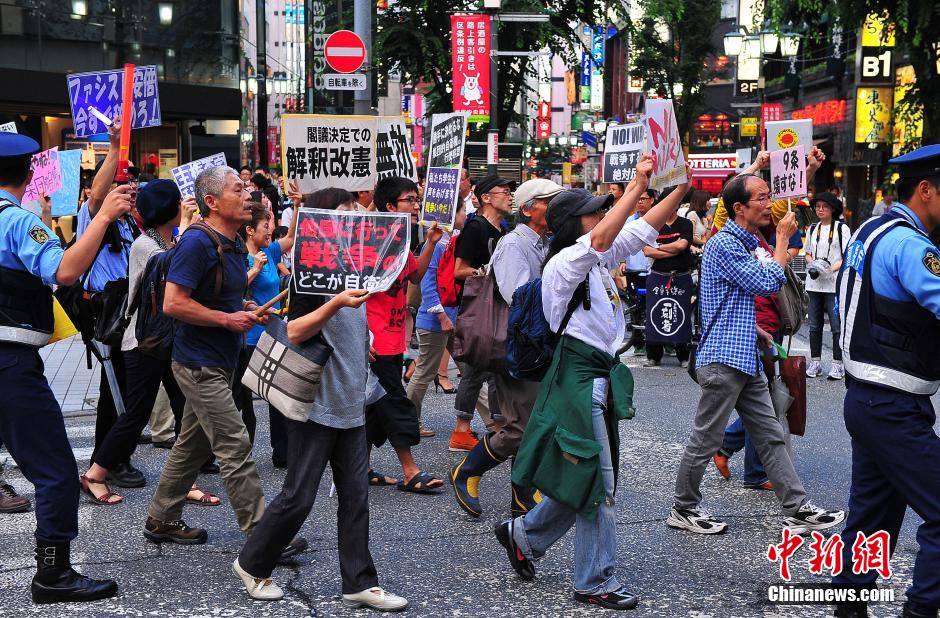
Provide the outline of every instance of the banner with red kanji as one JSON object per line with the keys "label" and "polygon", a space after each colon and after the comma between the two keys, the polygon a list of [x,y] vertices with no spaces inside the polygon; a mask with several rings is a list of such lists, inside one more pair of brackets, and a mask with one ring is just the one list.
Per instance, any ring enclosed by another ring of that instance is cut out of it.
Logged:
{"label": "banner with red kanji", "polygon": [[486,15],[451,15],[452,32],[453,100],[453,110],[470,112],[469,122],[488,122],[490,114],[490,17]]}
{"label": "banner with red kanji", "polygon": [[301,294],[334,295],[347,289],[363,289],[373,292],[386,291],[394,283],[405,266],[410,248],[410,219],[408,215],[396,213],[339,211],[301,208],[298,213],[298,222],[293,252],[293,276],[296,289]]}

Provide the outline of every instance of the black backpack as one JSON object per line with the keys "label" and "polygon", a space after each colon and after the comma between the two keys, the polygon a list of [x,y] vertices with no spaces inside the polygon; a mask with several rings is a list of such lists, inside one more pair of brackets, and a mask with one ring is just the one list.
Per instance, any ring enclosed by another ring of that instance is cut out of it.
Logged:
{"label": "black backpack", "polygon": [[[148,261],[140,285],[128,310],[128,315],[138,312],[135,333],[140,353],[162,359],[168,359],[172,351],[175,329],[175,320],[163,313],[166,278],[172,258],[173,248],[152,256]],[[217,301],[224,284],[224,254],[235,250],[232,246],[223,244],[217,232],[206,224],[199,222],[190,225],[185,232],[195,228],[206,234],[213,242],[218,258],[215,268],[206,275],[207,279],[214,272],[213,293],[213,303]]]}

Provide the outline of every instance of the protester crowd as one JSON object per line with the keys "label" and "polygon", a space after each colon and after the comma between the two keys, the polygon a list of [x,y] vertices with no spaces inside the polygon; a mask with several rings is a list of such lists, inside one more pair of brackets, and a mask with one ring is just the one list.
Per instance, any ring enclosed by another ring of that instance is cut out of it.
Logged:
{"label": "protester crowd", "polygon": [[[388,176],[370,190],[353,193],[333,187],[305,195],[264,169],[212,167],[198,174],[193,197],[183,197],[172,180],[138,178],[116,185],[119,122],[111,131],[111,148],[82,196],[74,240],[62,246],[39,220],[21,223],[48,236],[35,260],[44,283],[58,285],[56,296],[74,319],[92,353],[104,363],[90,467],[73,478],[44,474],[28,462],[35,444],[13,431],[16,414],[3,414],[0,434],[36,488],[38,571],[31,591],[36,602],[90,600],[116,594],[116,582],[89,579],[71,570],[68,547],[78,532],[75,511],[79,491],[100,508],[126,508],[116,490],[155,484],[147,515],[141,514],[142,535],[152,543],[202,544],[211,533],[184,521],[186,504],[230,508],[247,540],[231,568],[254,599],[281,599],[274,569],[307,549],[299,532],[314,504],[327,463],[339,498],[337,532],[343,601],[350,607],[402,610],[408,601],[382,588],[370,552],[368,488],[389,485],[414,494],[440,494],[446,482],[420,466],[412,448],[435,435],[421,423],[423,402],[431,383],[453,397],[454,426],[446,448],[465,454],[446,474],[458,507],[474,518],[481,517],[480,479],[505,467],[511,479],[510,518],[497,524],[494,534],[519,578],[533,580],[537,561],[574,525],[574,599],[611,610],[636,608],[639,599],[617,575],[616,498],[620,483],[618,422],[632,417],[634,390],[646,388],[619,359],[624,339],[652,368],[672,355],[702,386],[689,440],[676,473],[675,498],[665,524],[693,533],[719,534],[729,525],[705,510],[700,485],[710,461],[729,479],[729,457],[745,450],[745,487],[773,491],[780,504],[780,525],[800,535],[841,524],[846,514],[814,505],[795,470],[786,409],[777,405],[775,344],[795,332],[783,303],[790,260],[802,247],[808,264],[806,285],[811,357],[806,376],[820,376],[824,318],[829,320],[833,342],[829,379],[844,378],[835,282],[851,237],[838,197],[824,191],[810,198],[819,221],[802,236],[786,200],[775,200],[759,172],[770,163],[767,152],[725,184],[716,212],[710,214],[708,195],[685,182],[660,193],[649,188],[655,156],[643,154],[629,184],[613,183],[600,195],[537,178],[518,185],[496,175],[472,180],[463,168],[452,230],[417,225],[424,181]],[[399,275],[384,292],[348,289],[331,296],[303,295],[291,275],[291,258],[302,207],[336,211],[403,213],[409,217],[413,242]],[[257,397],[243,382],[268,326],[286,316],[286,337],[293,346],[325,345],[333,350],[302,416],[268,405],[272,464],[288,470],[284,486],[274,498],[264,495],[254,453]],[[641,337],[629,337],[626,305],[658,290],[688,290],[689,329],[667,335],[647,322]],[[0,198],[17,206],[25,186],[29,143],[0,143]],[[148,479],[131,462],[138,440],[149,423],[154,446],[170,449],[160,479]],[[401,471],[373,470],[370,452],[388,443],[397,455]],[[505,316],[509,324],[502,343],[473,319],[486,312]],[[47,465],[74,471],[63,429]],[[29,502],[4,484],[1,507],[6,513],[28,508]],[[226,499],[200,489],[198,476],[220,473]],[[808,154],[808,176],[818,168],[825,156],[815,148]],[[499,344],[505,352],[497,363],[478,360]],[[460,382],[450,383],[450,353],[455,357]],[[471,428],[475,415],[485,424],[482,436]],[[47,415],[58,409],[53,399],[42,404]]]}

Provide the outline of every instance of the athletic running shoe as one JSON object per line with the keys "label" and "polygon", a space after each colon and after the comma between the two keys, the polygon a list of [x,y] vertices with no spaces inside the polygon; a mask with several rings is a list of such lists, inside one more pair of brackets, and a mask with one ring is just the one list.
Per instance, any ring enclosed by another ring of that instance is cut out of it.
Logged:
{"label": "athletic running shoe", "polygon": [[727,527],[726,523],[715,518],[706,510],[701,506],[695,509],[689,509],[673,507],[666,521],[667,525],[674,528],[687,530],[699,534],[706,534],[711,535],[724,533]]}
{"label": "athletic running shoe", "polygon": [[791,516],[785,517],[783,521],[785,527],[789,528],[794,534],[805,534],[813,530],[822,530],[830,528],[839,524],[845,519],[845,512],[836,510],[828,510],[820,508],[807,501],[800,508],[796,513]]}

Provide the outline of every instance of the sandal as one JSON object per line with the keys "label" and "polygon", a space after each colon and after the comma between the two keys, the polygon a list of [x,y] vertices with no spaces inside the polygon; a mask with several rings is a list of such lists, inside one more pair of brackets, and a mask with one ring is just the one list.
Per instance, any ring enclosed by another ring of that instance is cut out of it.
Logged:
{"label": "sandal", "polygon": [[[86,475],[80,475],[81,490],[91,499],[93,503],[103,505],[114,505],[123,502],[124,498],[120,495],[114,494],[109,490],[100,496],[95,496],[88,485],[104,485],[107,490],[107,482],[88,478]],[[112,498],[118,498],[113,501]]]}
{"label": "sandal", "polygon": [[388,486],[395,485],[399,482],[391,477],[376,473],[375,471],[370,469],[368,474],[369,478],[369,486]]}
{"label": "sandal", "polygon": [[[221,504],[221,500],[213,494],[200,488],[194,484],[187,494],[186,503],[202,506],[217,506]],[[203,494],[199,499],[189,497],[189,494],[195,492],[199,492]],[[213,501],[214,498],[217,501]]]}
{"label": "sandal", "polygon": [[[443,481],[434,477],[423,471],[419,471],[411,479],[408,483],[400,482],[397,485],[398,490],[413,493],[428,495],[436,495],[440,493],[438,490],[443,486]],[[439,484],[433,485],[429,485],[436,480]]]}

